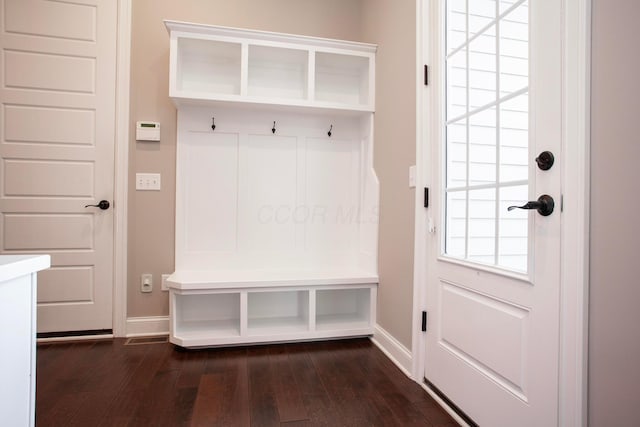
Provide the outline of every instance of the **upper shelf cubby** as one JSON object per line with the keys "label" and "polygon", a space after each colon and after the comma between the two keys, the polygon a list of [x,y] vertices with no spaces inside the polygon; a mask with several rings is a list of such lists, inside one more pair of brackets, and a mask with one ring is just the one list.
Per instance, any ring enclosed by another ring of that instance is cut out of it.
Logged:
{"label": "upper shelf cubby", "polygon": [[369,104],[370,89],[369,84],[369,58],[360,56],[320,52],[316,52],[315,63],[315,99],[319,101],[340,104],[365,106]]}
{"label": "upper shelf cubby", "polygon": [[241,95],[241,44],[192,38],[178,38],[177,43],[177,70],[175,83],[177,91],[185,93],[197,92],[202,93],[214,93],[226,95]]}
{"label": "upper shelf cubby", "polygon": [[170,95],[176,103],[191,102],[226,102],[303,107],[345,111],[374,112],[374,98],[375,45],[369,44],[286,34],[171,21],[164,21],[170,36]]}
{"label": "upper shelf cubby", "polygon": [[279,99],[304,100],[308,99],[308,71],[309,53],[305,50],[256,45],[249,45],[248,68],[248,81],[247,96],[252,97],[270,99]]}

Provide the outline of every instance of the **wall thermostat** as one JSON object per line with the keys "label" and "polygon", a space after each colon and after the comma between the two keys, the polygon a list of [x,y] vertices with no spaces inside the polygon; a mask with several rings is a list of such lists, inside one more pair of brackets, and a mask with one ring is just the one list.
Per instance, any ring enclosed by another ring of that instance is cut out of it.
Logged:
{"label": "wall thermostat", "polygon": [[156,122],[144,121],[138,121],[136,125],[136,141],[160,141],[160,123]]}

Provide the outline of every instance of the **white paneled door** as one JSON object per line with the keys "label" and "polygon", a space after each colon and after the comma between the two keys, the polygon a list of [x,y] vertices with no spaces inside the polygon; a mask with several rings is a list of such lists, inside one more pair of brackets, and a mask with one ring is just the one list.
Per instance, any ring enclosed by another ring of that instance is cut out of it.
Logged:
{"label": "white paneled door", "polygon": [[117,2],[96,0],[59,1],[55,0],[0,0],[1,51],[0,62],[1,100],[0,127],[2,131],[0,143],[0,214],[1,250],[3,254],[35,253],[51,253],[52,267],[38,275],[38,333],[112,330],[113,257],[113,208],[85,207],[104,200],[113,203],[116,42]]}
{"label": "white paneled door", "polygon": [[[428,265],[427,304],[429,315],[425,368],[425,378],[476,423],[485,426],[553,426],[558,424],[559,329],[561,221],[561,161],[549,166],[544,164],[551,152],[556,160],[562,156],[562,51],[561,0],[441,0],[433,12],[441,24],[439,52],[443,96],[436,103],[440,115],[436,125],[437,153],[441,167],[431,179],[440,185],[431,210],[437,212]],[[549,198],[556,200],[552,213]]]}

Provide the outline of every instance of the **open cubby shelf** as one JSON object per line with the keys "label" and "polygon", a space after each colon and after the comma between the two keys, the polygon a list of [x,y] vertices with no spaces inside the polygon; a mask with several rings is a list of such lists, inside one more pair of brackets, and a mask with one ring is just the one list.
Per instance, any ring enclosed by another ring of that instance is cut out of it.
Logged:
{"label": "open cubby shelf", "polygon": [[311,107],[337,110],[374,111],[374,93],[375,45],[266,32],[187,23],[167,20],[165,24],[170,34],[171,51],[170,68],[170,96],[178,103],[187,102],[191,99],[215,101],[219,100],[284,105],[294,102],[300,107]]}
{"label": "open cubby shelf", "polygon": [[175,271],[169,278],[171,342],[184,347],[214,346],[371,335],[375,324],[379,185],[373,166],[373,133],[375,45],[171,21],[164,21],[170,35],[170,95],[177,107]]}
{"label": "open cubby shelf", "polygon": [[[226,290],[222,293],[205,294],[171,289],[171,322],[173,326],[171,342],[186,347],[192,347],[272,341],[281,341],[348,336],[364,336],[373,334],[377,285],[321,286],[291,290],[283,288],[265,290],[254,288]],[[183,319],[187,312],[190,319]],[[203,310],[207,305],[210,310]]]}
{"label": "open cubby shelf", "polygon": [[240,95],[241,44],[199,39],[179,38],[177,42],[178,49],[177,66],[180,73],[175,82],[177,90],[184,92],[216,93],[230,95]]}
{"label": "open cubby shelf", "polygon": [[308,72],[309,52],[305,50],[280,48],[257,45],[249,45],[247,96],[252,97],[286,99],[296,99],[303,100],[308,99]]}

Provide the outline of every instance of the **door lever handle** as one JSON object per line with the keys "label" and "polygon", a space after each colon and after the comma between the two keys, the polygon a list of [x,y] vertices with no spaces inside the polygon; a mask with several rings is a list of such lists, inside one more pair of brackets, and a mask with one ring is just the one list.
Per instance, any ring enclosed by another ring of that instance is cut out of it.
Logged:
{"label": "door lever handle", "polygon": [[515,209],[522,209],[529,210],[536,209],[540,215],[545,216],[549,216],[553,213],[555,204],[554,199],[550,196],[545,194],[540,196],[537,201],[529,201],[521,206],[510,206],[507,208],[509,212]]}
{"label": "door lever handle", "polygon": [[105,200],[101,200],[98,204],[93,205],[89,204],[90,205],[85,205],[85,208],[92,207],[97,207],[101,209],[101,210],[105,210],[109,209],[110,205],[109,201]]}

